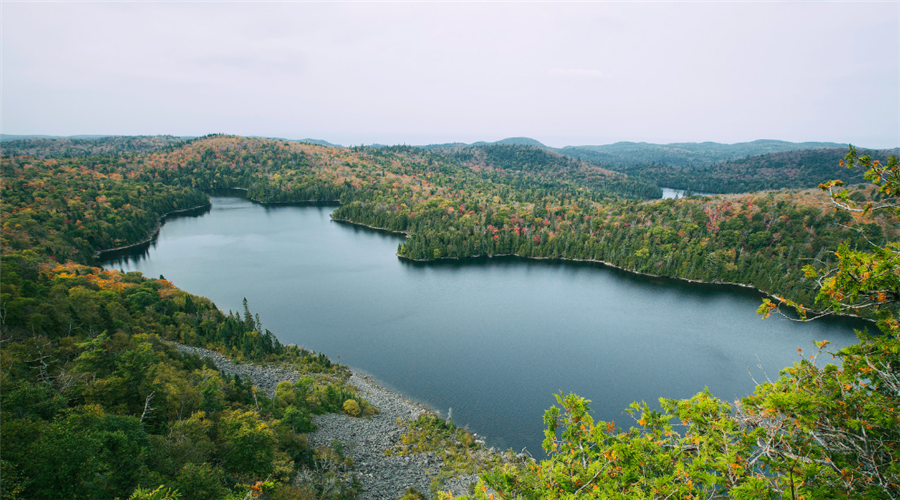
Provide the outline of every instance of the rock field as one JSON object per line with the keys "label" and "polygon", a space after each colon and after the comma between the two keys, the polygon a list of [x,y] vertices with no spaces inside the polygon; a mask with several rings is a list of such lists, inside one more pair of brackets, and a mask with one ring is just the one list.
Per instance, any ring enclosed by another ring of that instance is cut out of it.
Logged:
{"label": "rock field", "polygon": [[[402,431],[396,420],[413,420],[430,409],[380,387],[371,377],[353,374],[348,382],[359,390],[359,394],[380,410],[380,413],[369,418],[354,418],[344,414],[330,414],[314,416],[313,420],[319,428],[308,436],[312,447],[330,446],[335,439],[344,444],[344,454],[353,458],[353,471],[364,485],[360,500],[394,499],[402,496],[407,487],[412,486],[429,496],[431,477],[438,473],[443,465],[442,458],[432,453],[398,456],[386,456],[385,451],[399,444]],[[259,390],[273,398],[277,384],[283,381],[295,382],[301,376],[295,371],[277,367],[262,366],[246,363],[235,363],[215,351],[175,344],[177,350],[210,358],[219,370],[230,375],[239,374],[250,379]],[[477,482],[477,476],[473,475],[448,481],[444,488],[452,491],[454,496],[465,494],[469,484]]]}

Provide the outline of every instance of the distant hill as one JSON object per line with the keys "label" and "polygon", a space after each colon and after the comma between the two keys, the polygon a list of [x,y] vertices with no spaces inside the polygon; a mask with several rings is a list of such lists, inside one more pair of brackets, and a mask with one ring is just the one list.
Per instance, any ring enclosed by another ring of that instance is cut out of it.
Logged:
{"label": "distant hill", "polygon": [[114,154],[146,152],[182,144],[186,142],[185,138],[165,135],[166,136],[105,136],[87,139],[83,138],[36,138],[16,140],[4,142],[1,148],[3,154],[15,155],[28,155],[43,158],[67,157],[116,153]]}
{"label": "distant hill", "polygon": [[[514,162],[533,162],[537,154],[500,150],[473,154],[473,148],[483,148],[507,145],[515,145],[556,153],[606,169],[625,173],[633,180],[643,179],[660,187],[687,189],[696,192],[735,193],[784,188],[812,188],[827,180],[840,179],[849,183],[863,182],[862,173],[841,168],[839,162],[847,152],[847,144],[827,142],[807,142],[797,143],[775,140],[758,140],[744,143],[726,144],[711,142],[662,144],[626,142],[593,146],[568,146],[561,148],[551,148],[531,138],[517,137],[494,142],[431,144],[420,148],[454,155],[466,161],[487,156],[500,161],[495,164],[505,171],[535,169],[535,163],[515,166]],[[547,175],[554,169],[564,176],[568,166],[558,161],[539,161],[541,173]],[[859,150],[883,161],[889,156],[898,155],[899,149],[889,150]]]}
{"label": "distant hill", "polygon": [[428,150],[445,149],[462,148],[471,146],[471,144],[458,142],[452,143],[432,144],[426,145],[416,146],[417,148],[422,149]]}
{"label": "distant hill", "polygon": [[513,137],[504,139],[491,143],[475,143],[478,144],[511,145],[530,146],[546,149],[553,149],[549,148],[542,143],[534,139],[529,138],[525,137]]}
{"label": "distant hill", "polygon": [[750,142],[731,144],[724,144],[711,142],[658,144],[647,143],[619,142],[614,144],[595,146],[566,146],[555,151],[587,161],[609,165],[620,165],[658,163],[682,167],[709,165],[747,157],[773,153],[819,149],[847,149],[847,144],[824,142],[810,142],[796,143],[774,140],[759,140]]}
{"label": "distant hill", "polygon": [[111,137],[108,135],[86,135],[64,136],[36,135],[22,135],[0,134],[0,142],[7,142],[32,139],[69,139],[90,140],[108,137]]}
{"label": "distant hill", "polygon": [[314,144],[325,146],[334,147],[344,147],[340,145],[335,144],[322,140],[306,138],[307,139],[300,139],[298,142]]}
{"label": "distant hill", "polygon": [[494,145],[520,145],[537,147],[589,162],[605,166],[622,166],[640,164],[659,163],[683,167],[709,165],[754,156],[772,153],[819,149],[846,149],[847,144],[827,142],[809,142],[797,143],[775,140],[758,140],[744,143],[726,144],[711,142],[658,144],[642,142],[621,142],[605,145],[566,146],[561,148],[549,147],[534,139],[523,137],[513,137],[494,142],[456,143],[434,144],[417,147],[428,150],[462,148],[473,146]]}
{"label": "distant hill", "polygon": [[432,150],[432,152],[450,157],[474,169],[484,173],[497,173],[500,177],[519,176],[571,182],[577,185],[587,187],[599,193],[615,193],[626,197],[643,198],[660,198],[662,193],[660,188],[641,178],[623,175],[617,172],[552,151],[544,147],[511,143],[503,143],[478,144],[462,147],[457,146]]}
{"label": "distant hill", "polygon": [[478,141],[470,144],[457,142],[453,143],[435,144],[420,146],[415,146],[421,149],[431,150],[440,149],[444,149],[463,148],[473,146],[498,145],[510,145],[531,146],[553,151],[553,149],[534,139],[523,137],[512,137],[493,142]]}
{"label": "distant hill", "polygon": [[[737,193],[784,188],[798,189],[813,188],[828,180],[839,179],[849,184],[865,182],[859,169],[849,170],[839,165],[849,150],[845,147],[839,148],[798,150],[753,156],[717,164],[687,167],[658,163],[610,167],[616,170],[634,176],[638,176],[662,186],[699,192],[726,193]],[[874,150],[858,149],[860,155],[867,155],[885,162],[889,156],[900,156],[900,149]]]}

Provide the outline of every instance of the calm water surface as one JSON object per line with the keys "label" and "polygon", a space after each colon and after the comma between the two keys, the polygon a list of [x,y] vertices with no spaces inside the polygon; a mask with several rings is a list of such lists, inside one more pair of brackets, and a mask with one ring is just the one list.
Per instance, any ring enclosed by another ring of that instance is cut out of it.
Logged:
{"label": "calm water surface", "polygon": [[[662,187],[662,199],[676,199],[684,197],[687,190]],[[712,193],[696,192],[692,192],[692,195],[703,196],[716,196]]]}
{"label": "calm water surface", "polygon": [[332,206],[262,206],[237,197],[212,197],[212,210],[201,216],[169,219],[155,242],[147,248],[105,261],[105,267],[141,272],[153,278],[162,275],[187,291],[211,298],[221,310],[240,310],[243,297],[283,343],[295,343],[374,376],[387,386],[435,409],[445,416],[451,407],[453,421],[487,437],[490,445],[541,455],[542,412],[555,403],[554,392],[574,392],[593,401],[596,417],[629,426],[633,421],[622,411],[633,401],[656,402],[660,397],[687,398],[707,387],[717,396],[729,401],[748,393],[765,377],[758,364],[774,379],[781,368],[798,360],[797,347],[813,351],[812,341],[826,339],[841,347],[854,342],[853,322],[837,321],[802,324],[780,319],[762,320],[754,314],[761,296],[745,290],[642,277],[598,265],[505,258],[414,264],[395,257],[403,237],[331,221]]}

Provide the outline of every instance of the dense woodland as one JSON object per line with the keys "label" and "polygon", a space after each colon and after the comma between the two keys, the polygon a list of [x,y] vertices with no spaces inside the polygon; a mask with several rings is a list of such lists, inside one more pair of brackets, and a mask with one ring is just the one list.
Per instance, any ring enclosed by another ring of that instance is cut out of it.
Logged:
{"label": "dense woodland", "polygon": [[435,150],[493,145],[516,145],[537,147],[585,161],[612,168],[656,163],[679,167],[707,166],[734,160],[773,153],[832,148],[840,149],[845,152],[847,145],[827,142],[811,142],[797,143],[773,140],[759,140],[745,143],[725,144],[711,142],[697,143],[680,143],[662,144],[625,142],[603,145],[566,146],[561,148],[549,147],[534,139],[523,137],[512,137],[494,142],[432,144],[418,147],[428,150]]}
{"label": "dense woodland", "polygon": [[26,155],[42,158],[61,158],[74,156],[143,153],[181,144],[185,139],[173,136],[112,136],[95,139],[55,138],[40,138],[3,142],[4,153],[15,156]]}
{"label": "dense woodland", "polygon": [[[826,180],[838,179],[850,184],[864,183],[863,172],[844,168],[839,163],[846,153],[846,148],[798,150],[746,157],[712,165],[693,165],[681,166],[663,163],[635,164],[610,167],[630,175],[638,175],[652,181],[658,185],[697,192],[714,193],[742,193],[754,191],[799,188],[814,188]],[[860,154],[865,154],[884,162],[891,156],[900,155],[900,149],[886,150],[860,150]]]}
{"label": "dense woodland", "polygon": [[[284,345],[248,310],[224,313],[207,299],[179,290],[165,280],[91,267],[98,250],[136,243],[151,237],[164,213],[208,204],[208,196],[195,189],[142,180],[121,156],[85,156],[66,158],[2,157],[2,287],[0,291],[0,382],[2,386],[2,484],[2,498],[160,498],[175,491],[183,499],[243,498],[247,493],[264,491],[274,498],[350,498],[358,491],[344,457],[330,448],[311,450],[304,434],[312,430],[311,414],[344,411],[353,400],[359,416],[376,412],[345,383],[350,373],[323,355]],[[195,356],[180,354],[169,341],[216,349],[238,360],[289,365],[305,375],[295,384],[283,383],[274,396],[261,393],[240,377],[229,377]],[[306,469],[314,480],[301,487],[292,486],[293,476]]]}
{"label": "dense woodland", "polygon": [[681,167],[707,166],[734,160],[773,153],[828,148],[836,148],[846,150],[846,144],[814,142],[796,143],[772,140],[758,140],[753,142],[730,144],[723,144],[711,142],[659,144],[626,142],[597,146],[569,146],[555,150],[557,152],[595,163],[621,167],[639,164],[650,164],[655,163]]}
{"label": "dense woodland", "polygon": [[[340,148],[278,140],[214,135],[139,152],[75,153],[63,145],[5,150],[2,160],[2,374],[3,498],[128,497],[138,487],[177,490],[182,498],[214,498],[263,492],[276,498],[350,497],[356,489],[343,456],[331,449],[310,450],[303,434],[311,430],[310,414],[342,410],[353,399],[363,414],[374,411],[345,385],[347,370],[314,353],[280,344],[248,310],[225,314],[205,299],[176,289],[165,280],[93,268],[99,250],[138,243],[153,235],[163,214],[209,204],[205,189],[240,188],[258,202],[341,201],[334,218],[408,234],[397,255],[422,260],[513,254],[533,258],[600,260],[638,272],[714,282],[744,283],[812,309],[826,307],[815,271],[840,265],[846,255],[896,244],[899,225],[895,210],[839,211],[834,198],[819,190],[788,190],[658,201],[659,188],[652,182],[532,146],[498,144],[427,150],[412,147]],[[628,431],[589,422],[585,401],[561,395],[565,414],[549,417],[548,452],[571,451],[592,439],[581,472],[615,479],[616,457],[645,448],[679,435],[666,425],[670,416],[704,425],[696,431],[718,450],[715,432],[738,433],[731,409],[708,394],[687,402],[672,402],[663,414],[642,407],[635,410],[647,432]],[[706,473],[720,497],[741,486],[746,497],[790,498],[799,489],[835,471],[804,462],[789,468],[802,484],[784,476],[784,454],[772,469],[751,469],[743,461],[752,439],[720,465],[698,461],[680,472],[687,483],[666,479],[640,490],[644,498],[666,497],[666,484],[678,485],[676,498],[688,498]],[[239,379],[229,379],[195,357],[179,354],[167,341],[217,349],[237,358],[293,366],[309,376],[268,398]],[[848,462],[843,491],[852,496],[897,498],[896,483],[872,485],[869,467]],[[847,188],[835,186],[841,203],[862,206],[890,202],[897,193],[869,185]],[[490,476],[494,488],[527,498],[533,486],[523,470],[505,468]],[[616,487],[652,476],[634,469],[610,490],[584,490],[587,479],[544,491],[544,497],[578,492],[612,496]],[[790,381],[758,390],[757,423],[771,412],[788,411],[776,394],[790,389]],[[887,429],[886,443],[896,447],[899,418],[879,401],[877,423],[869,417],[852,425]],[[303,488],[290,485],[292,475],[315,468],[318,480]],[[740,482],[716,482],[720,468],[744,467]],[[869,361],[847,362],[843,378],[863,375]],[[812,364],[785,376],[824,377]],[[878,449],[878,475],[897,478]],[[852,395],[864,406],[877,385]],[[882,315],[892,312],[893,295],[876,307]],[[606,465],[586,461],[605,448]],[[560,417],[568,432],[554,438]],[[550,459],[571,471],[576,462]],[[864,345],[856,356],[874,358]],[[662,464],[674,457],[653,455]]]}

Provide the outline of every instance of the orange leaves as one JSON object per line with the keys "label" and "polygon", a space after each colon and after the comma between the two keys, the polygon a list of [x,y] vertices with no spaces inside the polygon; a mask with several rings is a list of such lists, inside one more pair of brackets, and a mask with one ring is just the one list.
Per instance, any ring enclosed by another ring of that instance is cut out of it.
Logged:
{"label": "orange leaves", "polygon": [[[97,286],[102,290],[113,290],[120,291],[133,285],[133,284],[122,281],[122,273],[117,270],[105,270],[95,267],[90,267],[72,263],[68,263],[64,265],[59,265],[46,272],[52,278],[72,279],[81,278]],[[171,288],[175,286],[170,284]]]}

